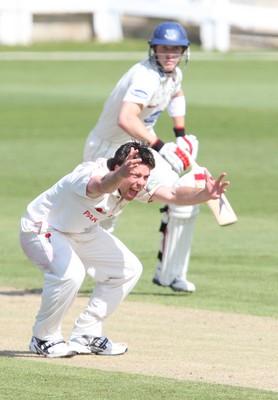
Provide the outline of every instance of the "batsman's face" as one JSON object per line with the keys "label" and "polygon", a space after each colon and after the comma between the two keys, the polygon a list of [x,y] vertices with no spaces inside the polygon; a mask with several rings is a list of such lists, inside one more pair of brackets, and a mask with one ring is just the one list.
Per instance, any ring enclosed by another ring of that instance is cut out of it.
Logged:
{"label": "batsman's face", "polygon": [[129,177],[124,179],[121,184],[119,188],[121,195],[125,200],[129,201],[133,200],[144,187],[145,186],[150,175],[150,167],[146,165],[141,164],[134,168],[131,173]]}
{"label": "batsman's face", "polygon": [[158,62],[166,73],[168,72],[172,72],[175,68],[181,59],[184,49],[182,46],[173,46],[157,45],[155,50],[156,58]]}

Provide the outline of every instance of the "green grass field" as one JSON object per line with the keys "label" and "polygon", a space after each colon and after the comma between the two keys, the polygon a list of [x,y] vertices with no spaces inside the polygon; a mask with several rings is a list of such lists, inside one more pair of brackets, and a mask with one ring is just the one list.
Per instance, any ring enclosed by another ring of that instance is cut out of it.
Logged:
{"label": "green grass field", "polygon": [[[187,98],[187,129],[198,137],[200,142],[199,163],[206,166],[215,174],[226,171],[231,182],[227,195],[240,219],[234,226],[219,228],[205,204],[201,206],[201,213],[196,224],[189,278],[197,285],[197,291],[192,297],[174,293],[170,290],[154,287],[151,282],[155,268],[159,237],[158,229],[160,218],[158,204],[142,205],[135,202],[128,206],[119,222],[116,233],[143,262],[144,272],[140,281],[126,301],[136,301],[270,317],[277,318],[278,293],[277,288],[277,229],[278,223],[277,200],[277,111],[278,95],[277,62],[260,59],[241,59],[234,54],[195,60],[192,50],[191,62],[184,76],[184,88]],[[18,245],[18,224],[28,202],[81,162],[84,143],[88,133],[96,122],[104,101],[118,79],[136,60],[123,60],[65,61],[3,60],[1,56],[6,48],[0,51],[0,125],[1,200],[0,285],[26,289],[42,288],[42,274],[26,260]],[[34,362],[1,357],[1,399],[88,399],[118,399],[273,399],[278,393],[213,384],[182,382],[169,379],[94,371],[91,381],[91,371],[39,364]],[[171,123],[165,113],[158,124],[156,131],[163,140],[172,140]],[[81,291],[89,295],[92,289],[92,282],[86,279]],[[78,50],[77,45],[70,47],[53,47],[57,50]],[[43,385],[33,387],[30,383],[30,376],[35,382],[43,380]],[[48,381],[59,387],[59,391],[49,390]],[[110,391],[106,385],[107,379],[117,389]],[[50,46],[40,46],[34,50],[53,50]],[[83,386],[80,394],[75,390],[77,386]],[[81,51],[92,50],[85,46]]]}

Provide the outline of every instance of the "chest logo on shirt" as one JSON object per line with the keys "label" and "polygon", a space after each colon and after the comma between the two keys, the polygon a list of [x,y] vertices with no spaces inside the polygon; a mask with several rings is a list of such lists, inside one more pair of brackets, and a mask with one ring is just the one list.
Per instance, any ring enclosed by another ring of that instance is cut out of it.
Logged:
{"label": "chest logo on shirt", "polygon": [[87,210],[82,214],[84,215],[88,218],[94,223],[96,223],[98,220],[98,218],[94,217],[94,215],[90,213],[91,212]]}
{"label": "chest logo on shirt", "polygon": [[148,97],[147,93],[142,90],[138,89],[135,89],[131,91],[131,94],[135,96],[140,98],[145,99]]}

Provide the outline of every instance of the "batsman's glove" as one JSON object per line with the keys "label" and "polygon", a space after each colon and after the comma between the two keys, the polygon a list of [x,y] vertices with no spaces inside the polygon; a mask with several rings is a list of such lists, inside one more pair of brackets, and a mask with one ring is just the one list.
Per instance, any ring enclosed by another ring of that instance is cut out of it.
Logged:
{"label": "batsman's glove", "polygon": [[197,136],[195,136],[191,134],[185,135],[185,129],[183,128],[173,128],[176,138],[176,143],[178,147],[182,150],[186,152],[187,151],[191,154],[194,159],[198,158],[197,157],[199,143],[196,137]]}
{"label": "batsman's glove", "polygon": [[190,164],[187,156],[176,144],[172,142],[168,143],[165,143],[159,139],[157,139],[157,141],[152,146],[152,148],[158,152],[172,167],[178,174],[180,174],[187,169]]}

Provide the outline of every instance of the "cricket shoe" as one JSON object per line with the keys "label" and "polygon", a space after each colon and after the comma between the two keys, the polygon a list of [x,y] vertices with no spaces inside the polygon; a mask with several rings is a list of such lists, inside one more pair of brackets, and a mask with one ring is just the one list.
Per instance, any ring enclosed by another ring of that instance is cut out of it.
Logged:
{"label": "cricket shoe", "polygon": [[177,278],[169,285],[162,285],[159,280],[155,275],[152,281],[152,282],[158,286],[169,287],[174,291],[181,291],[191,293],[196,291],[196,288],[194,284],[193,283],[181,278]]}
{"label": "cricket shoe", "polygon": [[76,352],[71,349],[70,348],[65,342],[64,340],[51,341],[47,341],[41,340],[33,336],[29,345],[29,350],[33,353],[40,355],[42,355],[49,358],[67,357],[71,357],[77,354]]}
{"label": "cricket shoe", "polygon": [[107,355],[107,356],[124,354],[128,349],[127,345],[123,343],[114,343],[105,336],[96,337],[84,335],[82,336],[72,337],[68,343],[69,347],[78,354],[88,354]]}
{"label": "cricket shoe", "polygon": [[181,278],[176,278],[171,284],[170,286],[173,291],[181,291],[185,292],[192,293],[196,291],[196,287],[195,287],[194,283],[191,282]]}

